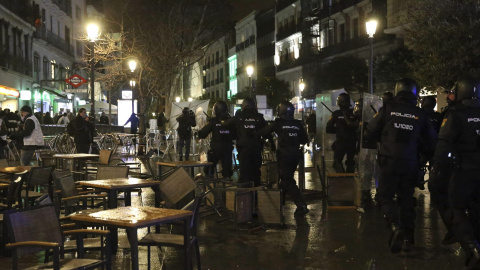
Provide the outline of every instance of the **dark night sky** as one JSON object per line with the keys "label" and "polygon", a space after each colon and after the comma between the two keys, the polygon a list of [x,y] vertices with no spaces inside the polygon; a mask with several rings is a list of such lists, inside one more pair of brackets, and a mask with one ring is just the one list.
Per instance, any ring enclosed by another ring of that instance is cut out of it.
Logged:
{"label": "dark night sky", "polygon": [[237,21],[241,19],[247,15],[254,10],[265,10],[273,7],[275,0],[233,0],[232,3],[233,8],[234,6],[233,15],[234,19]]}

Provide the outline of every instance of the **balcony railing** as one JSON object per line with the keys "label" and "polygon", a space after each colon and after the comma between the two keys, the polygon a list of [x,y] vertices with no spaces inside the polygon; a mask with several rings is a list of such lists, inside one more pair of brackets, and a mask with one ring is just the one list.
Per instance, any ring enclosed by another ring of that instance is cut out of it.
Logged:
{"label": "balcony railing", "polygon": [[33,14],[33,9],[31,4],[29,2],[31,1],[25,0],[19,0],[15,1],[9,0],[0,0],[0,4],[16,15],[20,17],[20,18],[33,25],[34,21]]}
{"label": "balcony railing", "polygon": [[33,73],[32,66],[33,66],[31,61],[26,61],[23,57],[4,54],[0,54],[0,66],[14,71],[25,75],[32,76],[32,71]]}
{"label": "balcony railing", "polygon": [[59,7],[59,9],[63,11],[70,17],[72,16],[72,13],[71,0],[52,0],[53,3]]}
{"label": "balcony railing", "polygon": [[45,28],[46,27],[42,27],[38,29],[37,29],[33,36],[36,38],[41,39],[46,41],[55,47],[63,51],[69,55],[74,57],[74,46],[68,43],[63,39]]}

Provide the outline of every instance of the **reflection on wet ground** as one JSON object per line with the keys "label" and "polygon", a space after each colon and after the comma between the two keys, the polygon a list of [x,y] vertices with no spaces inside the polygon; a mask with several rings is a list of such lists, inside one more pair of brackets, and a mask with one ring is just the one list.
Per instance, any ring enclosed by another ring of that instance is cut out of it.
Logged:
{"label": "reflection on wet ground", "polygon": [[[445,230],[437,213],[430,203],[428,191],[417,191],[417,211],[415,239],[415,249],[407,254],[392,255],[387,248],[388,230],[377,205],[373,203],[365,206],[364,211],[359,211],[352,209],[328,209],[326,201],[319,199],[308,200],[310,212],[306,217],[296,219],[293,214],[295,207],[291,201],[287,201],[284,211],[285,217],[285,225],[264,225],[255,220],[251,223],[235,225],[231,220],[220,221],[222,218],[215,214],[202,217],[198,223],[202,265],[202,269],[249,269],[273,269],[277,270],[308,269],[348,270],[352,269],[371,270],[421,269],[463,269],[463,254],[459,244],[444,247],[440,244]],[[152,269],[181,269],[183,265],[181,250],[153,247]],[[113,258],[113,269],[130,269],[130,253],[125,231],[119,230],[119,251]],[[132,206],[141,205],[154,206],[154,196],[150,189],[145,189],[139,197],[136,192],[132,194]],[[317,189],[321,188],[317,171],[313,169],[306,169],[306,188]],[[140,269],[147,269],[147,260],[146,247],[140,247]],[[1,269],[10,269],[10,258],[0,258]],[[311,166],[310,156],[306,154],[306,165]],[[139,238],[145,234],[147,230],[139,230]],[[170,230],[164,227],[164,231]]]}

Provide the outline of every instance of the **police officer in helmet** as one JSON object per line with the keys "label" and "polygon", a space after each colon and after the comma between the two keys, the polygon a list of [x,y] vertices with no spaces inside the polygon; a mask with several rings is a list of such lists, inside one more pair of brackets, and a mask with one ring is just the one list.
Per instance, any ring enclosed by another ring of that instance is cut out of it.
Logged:
{"label": "police officer in helmet", "polygon": [[463,78],[458,80],[454,88],[455,92],[455,106],[451,108],[443,120],[438,139],[434,161],[435,159],[434,167],[431,174],[434,178],[441,173],[450,163],[449,156],[455,156],[453,172],[449,184],[449,205],[453,215],[452,224],[453,231],[457,239],[460,243],[466,254],[466,269],[471,269],[480,267],[480,246],[478,236],[475,231],[476,223],[477,219],[471,218],[474,211],[478,213],[478,209],[468,209],[473,202],[477,202],[480,198],[480,171],[478,167],[480,161],[480,86],[477,80],[470,78]]}
{"label": "police officer in helmet", "polygon": [[251,98],[245,98],[242,103],[241,111],[237,111],[236,115],[233,117],[224,121],[223,124],[231,129],[235,130],[237,138],[236,145],[238,153],[239,167],[240,173],[239,178],[239,182],[242,183],[253,181],[255,186],[260,185],[260,178],[261,174],[260,170],[262,163],[263,140],[259,133],[267,124],[262,114],[257,112],[256,102]]}
{"label": "police officer in helmet", "polygon": [[[380,141],[380,147],[378,152],[379,178],[377,193],[383,213],[392,231],[390,237],[389,246],[392,253],[397,253],[401,251],[409,251],[413,245],[414,225],[415,213],[413,196],[419,167],[419,152],[420,146],[425,154],[432,154],[436,137],[436,134],[424,111],[417,107],[417,86],[414,80],[405,78],[398,81],[395,88],[395,97],[394,101],[387,103],[374,117],[366,127],[364,136],[368,139]],[[394,200],[396,194],[396,203]]]}
{"label": "police officer in helmet", "polygon": [[[332,147],[334,151],[334,160],[333,167],[337,173],[354,173],[355,161],[354,159],[356,148],[358,121],[355,121],[356,117],[353,113],[350,102],[350,96],[346,93],[341,93],[337,98],[337,105],[341,108],[333,112],[326,125],[326,133],[336,134],[336,139]],[[346,156],[345,166],[346,164],[346,171],[343,165],[343,161],[345,156]]]}
{"label": "police officer in helmet", "polygon": [[[232,168],[232,159],[233,141],[234,137],[233,130],[221,124],[221,122],[229,119],[230,115],[228,112],[228,104],[224,101],[217,101],[214,106],[214,117],[210,119],[208,123],[198,132],[198,137],[202,139],[206,138],[211,133],[212,135],[210,144],[210,148],[207,154],[208,161],[213,163],[214,168],[219,161],[222,163],[222,176],[225,178],[229,178],[233,175]],[[211,173],[210,168],[205,168],[205,174]]]}
{"label": "police officer in helmet", "polygon": [[294,119],[294,107],[289,101],[282,101],[277,108],[278,118],[276,118],[274,122],[262,130],[262,134],[268,135],[274,132],[278,137],[278,148],[276,152],[279,170],[280,182],[280,187],[284,193],[290,195],[297,207],[294,215],[304,215],[309,212],[306,204],[302,198],[300,191],[294,179],[294,174],[301,158],[303,146],[302,146],[308,142],[308,136],[301,121]]}

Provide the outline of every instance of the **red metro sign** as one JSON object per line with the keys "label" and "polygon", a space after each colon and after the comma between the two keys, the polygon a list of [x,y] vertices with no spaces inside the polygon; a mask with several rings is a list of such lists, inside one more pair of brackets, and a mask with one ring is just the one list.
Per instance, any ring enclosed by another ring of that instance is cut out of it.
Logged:
{"label": "red metro sign", "polygon": [[86,83],[87,81],[86,79],[82,77],[77,74],[75,74],[70,77],[66,79],[65,78],[65,82],[69,84],[75,88],[77,88],[82,85]]}

